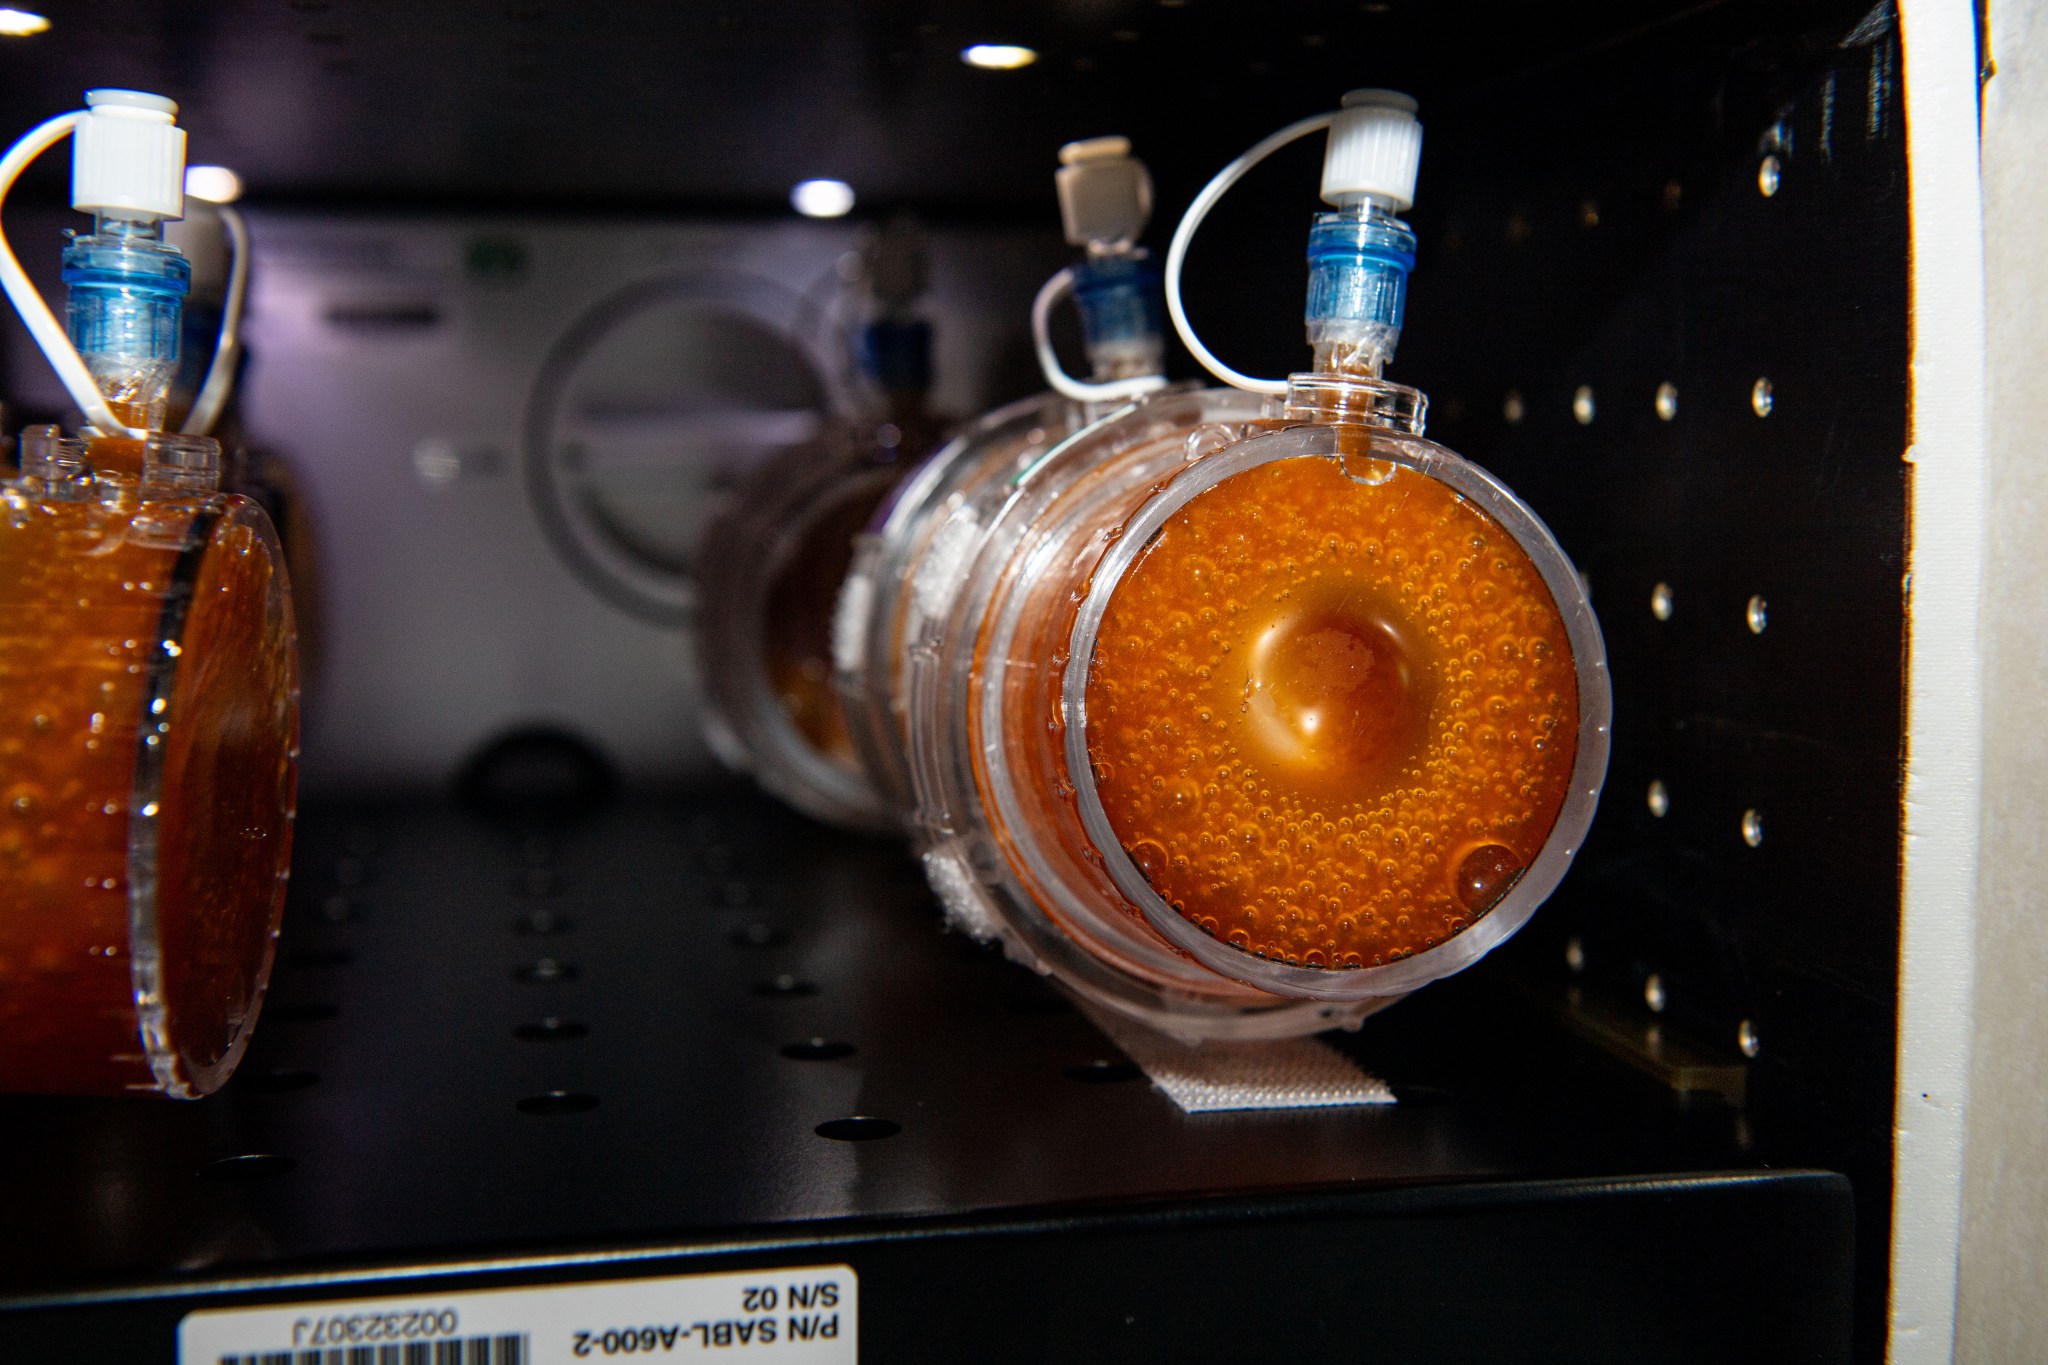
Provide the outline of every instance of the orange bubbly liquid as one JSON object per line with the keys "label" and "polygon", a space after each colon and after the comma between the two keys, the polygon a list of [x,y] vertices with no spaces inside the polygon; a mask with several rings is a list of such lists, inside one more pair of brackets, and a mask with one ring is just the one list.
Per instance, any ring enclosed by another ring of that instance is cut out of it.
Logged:
{"label": "orange bubbly liquid", "polygon": [[1575,662],[1557,606],[1533,563],[1498,524],[1442,482],[1397,465],[1359,461],[1367,482],[1335,458],[1307,457],[1256,466],[1196,496],[1155,537],[1115,591],[1100,629],[1087,687],[1088,745],[1099,795],[1120,842],[1162,898],[1208,934],[1265,959],[1340,969],[1379,965],[1443,943],[1496,905],[1537,856],[1566,797],[1576,754],[1578,711]]}
{"label": "orange bubbly liquid", "polygon": [[[9,493],[0,504],[0,1091],[108,1092],[158,1088],[142,1042],[133,971],[137,944],[131,924],[138,866],[130,856],[140,802],[156,831],[154,929],[161,957],[161,1028],[181,1088],[201,1094],[225,1080],[255,1019],[270,965],[291,841],[297,750],[297,672],[289,596],[259,509],[244,499],[220,495],[144,503],[48,502]],[[149,685],[171,659],[170,692],[156,707]],[[160,767],[158,781],[138,783],[138,765]],[[168,642],[162,631],[183,606],[182,621]]]}
{"label": "orange bubbly liquid", "polygon": [[769,680],[790,720],[809,746],[841,766],[857,770],[859,763],[844,705],[833,683],[832,626],[839,590],[851,565],[855,540],[893,485],[893,470],[850,481],[843,495],[818,512],[769,582],[764,623],[765,663]]}

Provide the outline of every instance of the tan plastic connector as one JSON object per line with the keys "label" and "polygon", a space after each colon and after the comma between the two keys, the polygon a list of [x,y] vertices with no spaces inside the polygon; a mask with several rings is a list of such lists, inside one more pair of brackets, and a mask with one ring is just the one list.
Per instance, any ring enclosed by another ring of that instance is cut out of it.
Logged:
{"label": "tan plastic connector", "polygon": [[1113,254],[1131,249],[1149,222],[1153,199],[1152,181],[1144,164],[1131,156],[1131,144],[1126,137],[1110,136],[1071,142],[1060,149],[1056,184],[1067,243],[1086,248],[1093,254]]}

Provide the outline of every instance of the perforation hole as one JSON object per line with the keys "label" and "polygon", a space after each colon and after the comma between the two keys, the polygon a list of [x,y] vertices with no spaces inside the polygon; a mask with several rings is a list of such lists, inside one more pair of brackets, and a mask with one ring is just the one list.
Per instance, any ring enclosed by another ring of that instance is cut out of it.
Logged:
{"label": "perforation hole", "polygon": [[891,1120],[869,1116],[852,1116],[820,1123],[814,1130],[818,1136],[834,1141],[857,1142],[876,1140],[894,1136],[901,1132],[901,1125]]}

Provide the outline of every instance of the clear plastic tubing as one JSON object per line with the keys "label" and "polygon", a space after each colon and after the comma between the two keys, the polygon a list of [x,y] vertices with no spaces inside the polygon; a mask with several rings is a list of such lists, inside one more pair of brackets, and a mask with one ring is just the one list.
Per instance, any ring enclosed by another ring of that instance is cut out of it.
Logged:
{"label": "clear plastic tubing", "polygon": [[[79,116],[73,204],[98,214],[97,230],[66,248],[69,355],[43,307],[10,275],[7,291],[24,313],[42,312],[34,332],[69,383],[93,384],[80,405],[103,414],[82,439],[42,426],[22,433],[20,476],[0,482],[0,1091],[205,1095],[226,1081],[244,1051],[266,990],[288,875],[298,760],[298,671],[290,592],[276,536],[258,504],[219,491],[220,449],[210,438],[159,431],[178,348],[187,263],[160,239],[160,218],[177,213],[183,142],[169,101],[130,92],[93,92],[91,111]],[[48,146],[48,124],[30,137]]]}
{"label": "clear plastic tubing", "polygon": [[[1323,193],[1336,207],[1311,228],[1308,327],[1316,368],[1280,384],[1216,372],[1279,402],[1237,393],[1160,396],[1055,447],[988,516],[951,617],[914,656],[912,747],[929,872],[953,914],[1098,1004],[1188,1038],[1280,1036],[1343,1024],[1474,961],[1522,925],[1562,878],[1590,822],[1606,767],[1611,700],[1599,628],[1572,565],[1537,516],[1483,469],[1423,437],[1426,398],[1379,377],[1397,342],[1416,241],[1395,214],[1410,201],[1421,133],[1407,98],[1369,91],[1303,131],[1334,124]],[[1168,298],[1180,324],[1176,270],[1199,212],[1191,209],[1168,260]],[[1192,352],[1215,361],[1184,327]]]}

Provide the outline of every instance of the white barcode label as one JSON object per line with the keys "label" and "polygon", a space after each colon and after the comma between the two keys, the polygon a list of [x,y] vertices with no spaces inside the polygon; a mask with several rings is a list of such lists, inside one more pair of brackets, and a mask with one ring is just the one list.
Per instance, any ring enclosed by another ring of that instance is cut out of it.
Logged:
{"label": "white barcode label", "polygon": [[681,1359],[709,1350],[721,1356],[816,1365],[852,1365],[857,1359],[857,1279],[851,1267],[842,1265],[413,1296],[401,1299],[351,1300],[193,1312],[179,1324],[179,1365],[563,1365],[614,1358]]}

